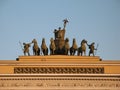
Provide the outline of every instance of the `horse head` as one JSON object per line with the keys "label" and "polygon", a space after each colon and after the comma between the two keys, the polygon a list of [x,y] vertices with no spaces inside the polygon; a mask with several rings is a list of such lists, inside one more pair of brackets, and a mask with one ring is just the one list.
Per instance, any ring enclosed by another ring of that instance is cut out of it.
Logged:
{"label": "horse head", "polygon": [[42,41],[42,43],[45,43],[45,38],[43,38]]}
{"label": "horse head", "polygon": [[81,45],[86,44],[87,44],[87,40],[83,39],[81,42]]}
{"label": "horse head", "polygon": [[67,37],[65,40],[65,46],[67,49],[70,48],[69,43],[69,39]]}
{"label": "horse head", "polygon": [[37,43],[37,41],[38,40],[34,39],[33,38],[32,43]]}
{"label": "horse head", "polygon": [[65,42],[69,42],[69,39],[67,38],[66,37]]}
{"label": "horse head", "polygon": [[49,40],[52,42],[55,40],[52,38]]}
{"label": "horse head", "polygon": [[75,37],[74,39],[73,37],[73,43],[77,42],[76,41]]}
{"label": "horse head", "polygon": [[77,49],[76,39],[74,37],[73,39],[73,43],[72,47],[75,49]]}
{"label": "horse head", "polygon": [[87,43],[87,40],[84,39],[84,43]]}

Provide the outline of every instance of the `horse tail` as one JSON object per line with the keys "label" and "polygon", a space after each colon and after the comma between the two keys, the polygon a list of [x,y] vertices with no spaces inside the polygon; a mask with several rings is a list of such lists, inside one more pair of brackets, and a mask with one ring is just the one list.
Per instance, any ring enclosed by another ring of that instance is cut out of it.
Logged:
{"label": "horse tail", "polygon": [[43,50],[44,55],[48,55],[48,48],[47,48]]}

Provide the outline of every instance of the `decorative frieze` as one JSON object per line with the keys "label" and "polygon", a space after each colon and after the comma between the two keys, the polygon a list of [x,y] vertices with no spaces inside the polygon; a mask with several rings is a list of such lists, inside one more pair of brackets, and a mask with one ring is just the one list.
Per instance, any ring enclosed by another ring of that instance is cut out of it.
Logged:
{"label": "decorative frieze", "polygon": [[20,73],[18,74],[31,74],[29,73],[35,74],[33,73],[37,74],[35,73],[39,74],[37,73],[44,74],[88,74],[86,73],[91,74],[103,74],[104,72],[104,67],[14,67],[14,73],[16,74]]}
{"label": "decorative frieze", "polygon": [[[28,77],[20,77],[14,78],[16,77],[11,77],[5,78],[7,77],[2,77],[0,80],[0,89],[3,90],[1,89],[6,89],[8,88],[13,90],[17,90],[19,88],[20,90],[24,90],[29,89],[33,90],[40,89],[45,89],[45,90],[49,89],[56,90],[54,89],[59,88],[61,90],[72,88],[73,90],[76,89],[88,89],[86,90],[92,89],[96,90],[100,89],[104,90],[102,89],[118,90],[120,89],[120,78],[118,77],[102,77],[104,78],[96,77],[86,77],[88,78],[84,77],[36,77],[38,78],[34,77],[30,77],[30,76]],[[32,89],[30,88],[34,88]],[[25,88],[27,89],[24,89]]]}
{"label": "decorative frieze", "polygon": [[115,87],[113,88],[119,88],[120,90],[120,83],[34,83],[36,84],[28,83],[11,83],[13,84],[9,83],[0,83],[0,87],[9,87],[7,86],[12,87],[43,87],[41,88],[50,87],[65,87],[63,88],[68,87],[66,88],[71,87],[75,87],[73,88],[77,87],[81,87],[84,88],[82,87],[86,88],[84,87],[90,88],[94,88],[92,87],[96,88],[95,87],[99,88],[97,87],[101,88],[105,87],[103,88],[108,88],[113,87],[111,88]]}

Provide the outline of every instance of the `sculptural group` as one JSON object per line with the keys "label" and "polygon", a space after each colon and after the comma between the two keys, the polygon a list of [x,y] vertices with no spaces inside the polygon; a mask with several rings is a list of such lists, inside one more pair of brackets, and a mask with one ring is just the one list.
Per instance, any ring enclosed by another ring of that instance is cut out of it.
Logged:
{"label": "sculptural group", "polygon": [[89,45],[87,42],[87,40],[83,39],[81,42],[79,48],[76,42],[76,40],[77,39],[73,38],[73,42],[71,48],[69,44],[69,40],[68,38],[64,39],[65,35],[65,31],[66,25],[68,22],[68,20],[66,19],[62,21],[64,22],[63,27],[63,28],[62,30],[60,26],[57,31],[57,29],[54,29],[54,39],[52,38],[51,37],[50,42],[49,49],[47,46],[45,40],[45,38],[42,39],[41,48],[40,50],[40,48],[38,44],[37,45],[37,40],[35,39],[33,39],[31,43],[23,43],[24,47],[23,51],[25,56],[27,52],[28,56],[30,55],[29,51],[29,47],[30,47],[32,43],[33,45],[33,55],[37,56],[40,55],[48,55],[48,51],[50,50],[50,55],[75,55],[76,51],[78,56],[83,56],[83,53],[85,57],[86,55],[86,46],[89,46],[87,47],[91,50],[89,50],[89,55],[88,53],[89,57],[92,53],[93,57],[94,55],[95,57],[94,50],[97,50],[94,46],[95,43],[93,41],[93,43]]}

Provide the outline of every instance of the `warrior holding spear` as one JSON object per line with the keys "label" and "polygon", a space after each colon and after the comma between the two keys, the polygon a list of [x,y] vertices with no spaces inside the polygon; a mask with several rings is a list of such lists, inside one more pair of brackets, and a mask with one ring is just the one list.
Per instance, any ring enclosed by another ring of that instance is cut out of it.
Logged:
{"label": "warrior holding spear", "polygon": [[66,25],[69,21],[66,19],[64,19],[63,22],[64,22],[63,27],[64,25],[63,29],[65,29]]}
{"label": "warrior holding spear", "polygon": [[97,50],[98,46],[98,44],[96,49],[94,46],[95,43],[93,41],[93,43],[89,45],[87,44],[90,50],[89,51],[89,57],[92,53],[94,57],[96,53],[94,53],[94,50]]}
{"label": "warrior holding spear", "polygon": [[30,47],[32,43],[23,43],[24,47],[23,49],[22,46],[21,42],[19,42],[23,52],[26,57],[26,52],[28,55],[29,57],[30,55],[29,50],[29,46]]}

